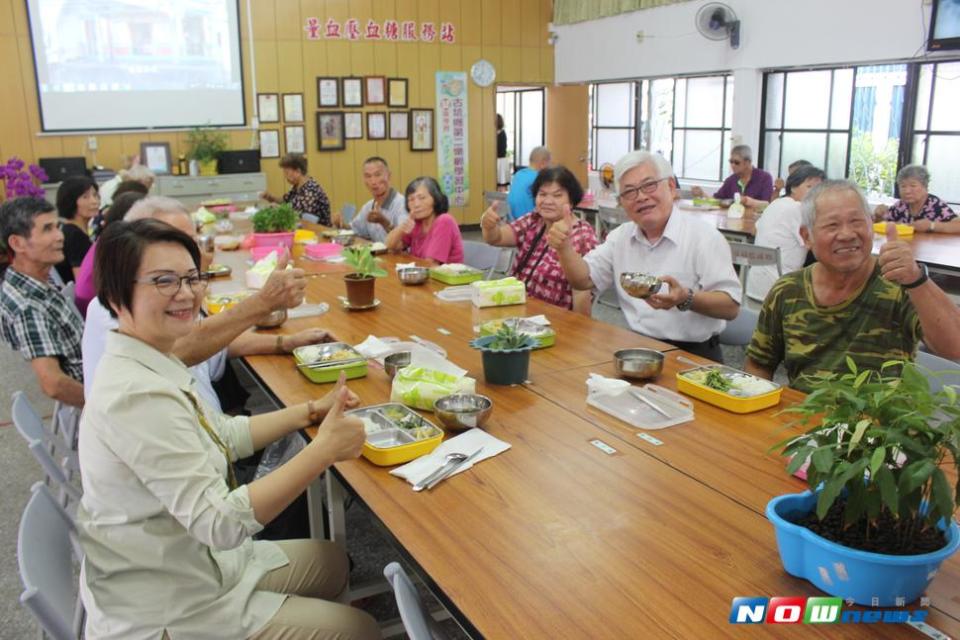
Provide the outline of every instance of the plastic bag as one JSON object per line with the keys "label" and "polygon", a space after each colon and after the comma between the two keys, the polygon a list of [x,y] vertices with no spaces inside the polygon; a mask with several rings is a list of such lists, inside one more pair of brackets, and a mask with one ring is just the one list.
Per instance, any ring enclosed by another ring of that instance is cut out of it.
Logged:
{"label": "plastic bag", "polygon": [[475,379],[464,376],[460,377],[434,370],[421,367],[409,366],[399,370],[392,383],[391,400],[395,402],[400,402],[410,407],[431,411],[436,400],[444,396],[456,393],[475,393],[476,387]]}

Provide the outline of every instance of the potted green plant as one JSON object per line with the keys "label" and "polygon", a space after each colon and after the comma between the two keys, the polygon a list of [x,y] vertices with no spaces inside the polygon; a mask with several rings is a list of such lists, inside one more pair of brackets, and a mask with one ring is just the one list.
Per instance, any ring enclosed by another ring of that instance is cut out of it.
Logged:
{"label": "potted green plant", "polygon": [[380,259],[373,257],[370,244],[363,244],[343,248],[343,254],[346,264],[352,268],[353,272],[346,274],[344,278],[348,303],[352,308],[371,308],[375,303],[375,278],[387,276],[387,272],[380,267]]}
{"label": "potted green plant", "polygon": [[198,127],[193,129],[187,134],[188,156],[198,162],[201,176],[217,175],[217,161],[220,154],[227,150],[228,138],[225,132],[209,128],[202,128]]}
{"label": "potted green plant", "polygon": [[531,351],[540,345],[538,341],[527,333],[519,332],[512,324],[504,323],[494,334],[474,339],[470,344],[481,351],[484,374],[486,383],[505,385],[518,384],[525,382],[528,376]]}
{"label": "potted green plant", "polygon": [[799,416],[793,424],[813,425],[806,431],[774,446],[792,458],[787,469],[793,474],[807,464],[806,477],[811,491],[776,497],[765,510],[775,528],[781,557],[786,572],[808,580],[827,593],[868,605],[890,606],[915,600],[923,593],[942,562],[960,547],[960,528],[953,519],[959,497],[944,472],[945,466],[960,468],[960,412],[954,387],[932,392],[926,374],[912,362],[887,361],[881,371],[861,370],[847,357],[848,373],[823,376],[804,401],[784,411]]}
{"label": "potted green plant", "polygon": [[294,241],[295,230],[300,216],[289,203],[282,203],[261,209],[254,214],[252,221],[254,229],[253,240],[253,247],[270,246],[285,246],[292,249]]}

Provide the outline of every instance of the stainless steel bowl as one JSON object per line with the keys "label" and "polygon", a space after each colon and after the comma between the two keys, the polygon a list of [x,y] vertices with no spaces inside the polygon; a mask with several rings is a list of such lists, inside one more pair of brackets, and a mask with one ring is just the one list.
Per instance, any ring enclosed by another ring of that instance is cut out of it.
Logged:
{"label": "stainless steel bowl", "polygon": [[407,267],[397,271],[397,275],[400,282],[406,285],[419,285],[425,283],[429,278],[429,269],[425,267]]}
{"label": "stainless steel bowl", "polygon": [[488,397],[477,394],[454,394],[439,398],[434,405],[434,413],[446,428],[456,431],[482,427],[486,422],[492,411],[493,403]]}
{"label": "stainless steel bowl", "polygon": [[614,353],[616,372],[618,376],[636,379],[648,379],[657,377],[662,372],[664,360],[664,353],[655,350],[643,348],[620,349]]}
{"label": "stainless steel bowl", "polygon": [[662,281],[658,277],[636,272],[625,272],[620,274],[620,285],[628,295],[636,298],[643,299],[648,297],[658,292],[662,285]]}
{"label": "stainless steel bowl", "polygon": [[286,309],[275,309],[262,319],[256,324],[257,328],[266,329],[275,328],[281,326],[286,320],[288,316]]}
{"label": "stainless steel bowl", "polygon": [[390,380],[393,380],[398,370],[409,365],[411,361],[412,355],[410,351],[401,351],[389,355],[384,358],[384,368]]}
{"label": "stainless steel bowl", "polygon": [[353,241],[355,237],[353,233],[342,233],[332,237],[331,240],[336,243],[343,246],[349,246]]}

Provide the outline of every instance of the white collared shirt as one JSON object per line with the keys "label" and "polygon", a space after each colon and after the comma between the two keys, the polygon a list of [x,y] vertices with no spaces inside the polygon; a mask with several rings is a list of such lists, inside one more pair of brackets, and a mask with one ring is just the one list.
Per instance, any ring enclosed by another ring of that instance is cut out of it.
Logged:
{"label": "white collared shirt", "polygon": [[[79,456],[84,493],[76,515],[84,555],[79,586],[87,614],[86,637],[113,640],[159,640],[166,629],[170,638],[246,638],[262,628],[282,605],[286,595],[256,589],[259,581],[269,571],[289,563],[281,548],[268,541],[253,541],[251,536],[263,528],[254,517],[246,484],[231,491],[226,480],[229,461],[201,425],[188,393],[195,393],[195,383],[188,369],[179,361],[132,337],[109,331],[100,367],[110,372],[95,379],[80,422]],[[204,417],[229,451],[231,461],[253,453],[248,417],[228,417],[200,402]]]}
{"label": "white collared shirt", "polygon": [[724,330],[727,322],[691,311],[657,310],[642,300],[628,296],[619,283],[619,275],[624,272],[640,272],[655,276],[670,275],[692,291],[724,291],[738,304],[741,299],[741,287],[733,266],[729,245],[718,230],[693,215],[674,208],[659,240],[651,245],[635,222],[629,221],[614,229],[603,243],[584,257],[589,267],[591,280],[600,292],[615,286],[621,308],[631,329],[649,337],[688,342],[702,342]]}
{"label": "white collared shirt", "polygon": [[[755,244],[763,247],[780,248],[782,273],[786,274],[803,268],[807,254],[807,249],[800,233],[800,227],[802,223],[801,203],[787,196],[776,200],[765,209],[756,224]],[[773,285],[781,275],[777,273],[777,267],[770,265],[764,265],[751,268],[748,274],[747,285],[747,295],[752,299],[762,302]]]}

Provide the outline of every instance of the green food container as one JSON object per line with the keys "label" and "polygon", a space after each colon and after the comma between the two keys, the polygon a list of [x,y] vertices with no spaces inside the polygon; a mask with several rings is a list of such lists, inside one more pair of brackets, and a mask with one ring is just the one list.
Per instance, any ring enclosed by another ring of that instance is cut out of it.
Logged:
{"label": "green food container", "polygon": [[[310,381],[318,384],[336,382],[341,372],[345,372],[347,379],[361,378],[367,375],[368,370],[366,358],[351,346],[342,342],[309,345],[297,348],[292,352],[299,371]],[[312,364],[321,364],[326,366],[313,367],[306,366]],[[337,364],[341,359],[344,364]]]}
{"label": "green food container", "polygon": [[430,269],[430,277],[443,283],[450,285],[459,285],[468,284],[483,279],[484,275],[482,271],[462,264],[450,264]]}
{"label": "green food container", "polygon": [[556,331],[551,327],[538,324],[530,321],[525,318],[514,317],[492,320],[482,323],[479,328],[479,337],[493,335],[498,331],[501,326],[505,324],[516,328],[518,332],[526,333],[535,339],[538,344],[536,349],[540,349],[554,346],[556,339]]}

